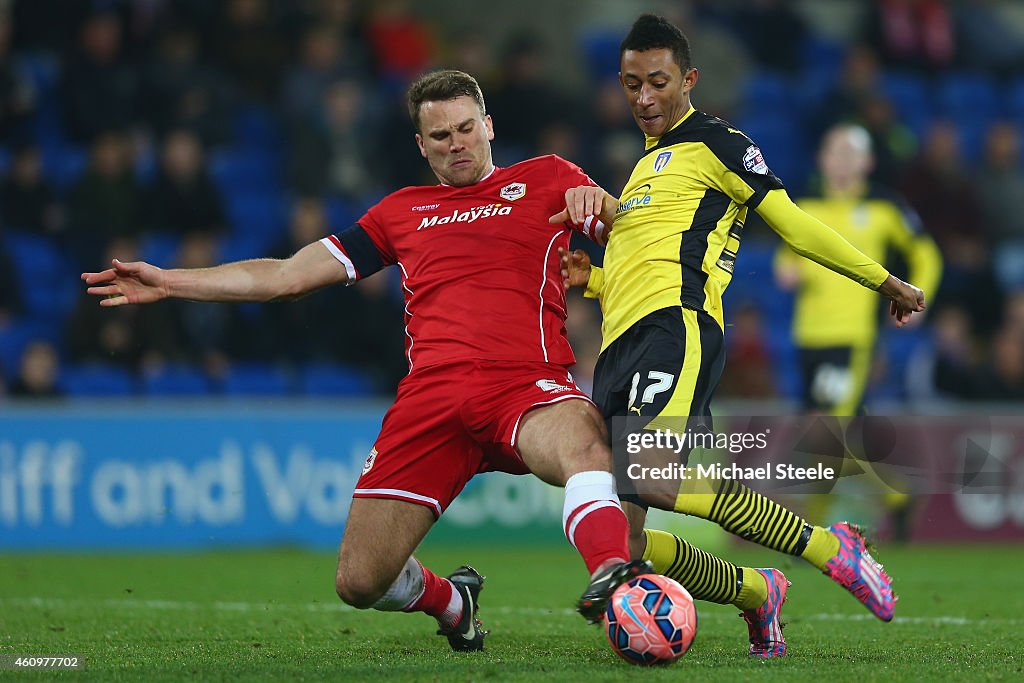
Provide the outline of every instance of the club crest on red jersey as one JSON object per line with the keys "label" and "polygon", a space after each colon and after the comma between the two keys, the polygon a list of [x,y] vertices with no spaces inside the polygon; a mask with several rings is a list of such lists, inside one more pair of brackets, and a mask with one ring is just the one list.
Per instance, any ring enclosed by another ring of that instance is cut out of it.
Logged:
{"label": "club crest on red jersey", "polygon": [[510,201],[514,201],[526,195],[526,185],[523,183],[511,183],[501,188],[499,193],[502,198]]}
{"label": "club crest on red jersey", "polygon": [[378,453],[376,448],[372,448],[370,453],[364,463],[362,470],[362,474],[365,474],[370,471],[374,464]]}

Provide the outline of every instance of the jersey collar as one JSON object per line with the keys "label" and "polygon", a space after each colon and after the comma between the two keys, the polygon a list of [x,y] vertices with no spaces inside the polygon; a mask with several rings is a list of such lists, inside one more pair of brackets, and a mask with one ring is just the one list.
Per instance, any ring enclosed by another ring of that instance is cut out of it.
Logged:
{"label": "jersey collar", "polygon": [[[695,108],[691,104],[689,108],[682,118],[671,127],[665,134],[666,135],[677,128],[695,112]],[[645,136],[645,150],[649,150],[656,146],[664,135],[657,137]]]}
{"label": "jersey collar", "polygon": [[833,200],[857,201],[867,197],[870,193],[870,184],[866,180],[856,183],[855,185],[843,192],[835,191],[823,186],[821,194],[823,198]]}

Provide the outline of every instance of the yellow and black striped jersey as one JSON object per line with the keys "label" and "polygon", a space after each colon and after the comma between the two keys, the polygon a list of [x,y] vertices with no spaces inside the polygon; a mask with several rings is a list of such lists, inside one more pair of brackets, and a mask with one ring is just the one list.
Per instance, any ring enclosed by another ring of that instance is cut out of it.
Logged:
{"label": "yellow and black striped jersey", "polygon": [[[861,193],[850,197],[808,197],[797,200],[799,207],[828,225],[867,256],[883,263],[891,250],[899,253],[909,268],[909,279],[928,293],[933,292],[938,283],[942,265],[940,252],[934,242],[921,229],[920,220],[910,207],[898,197],[878,189],[866,187]],[[776,253],[776,268],[794,271],[798,280],[793,321],[794,340],[799,346],[811,348],[872,344],[877,331],[879,299],[850,280],[806,259],[800,258],[785,244]]]}
{"label": "yellow and black striped jersey", "polygon": [[648,313],[673,305],[707,311],[724,330],[722,296],[731,279],[747,210],[757,206],[770,191],[783,188],[782,182],[769,170],[758,148],[747,136],[720,119],[692,109],[661,138],[648,138],[646,148],[622,192],[605,256],[603,274],[598,273],[600,294],[603,313],[603,349]]}

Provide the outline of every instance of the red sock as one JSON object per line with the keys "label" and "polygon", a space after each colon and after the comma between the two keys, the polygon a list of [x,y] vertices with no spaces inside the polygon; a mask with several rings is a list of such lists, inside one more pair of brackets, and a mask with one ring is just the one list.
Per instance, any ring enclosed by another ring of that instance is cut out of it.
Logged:
{"label": "red sock", "polygon": [[589,502],[578,507],[569,514],[565,528],[566,536],[582,556],[589,572],[593,574],[599,566],[610,560],[625,561],[629,559],[628,540],[628,522],[620,506],[614,501],[603,500]]}
{"label": "red sock", "polygon": [[420,564],[423,575],[423,591],[420,596],[408,605],[403,611],[410,612],[420,611],[436,618],[444,627],[451,628],[457,625],[461,618],[463,602],[462,596],[448,579],[439,576]]}

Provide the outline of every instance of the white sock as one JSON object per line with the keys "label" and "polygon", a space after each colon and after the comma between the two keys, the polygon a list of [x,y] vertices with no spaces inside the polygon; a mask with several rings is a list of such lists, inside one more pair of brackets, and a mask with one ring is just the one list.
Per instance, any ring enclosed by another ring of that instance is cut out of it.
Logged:
{"label": "white sock", "polygon": [[452,586],[452,594],[448,605],[443,614],[438,619],[439,624],[445,628],[451,628],[458,624],[462,615],[463,605],[464,601],[461,592],[449,581]]}
{"label": "white sock", "polygon": [[[588,471],[578,473],[570,477],[566,483],[562,522],[565,533],[570,542],[575,546],[574,537],[575,524],[591,511],[590,509],[579,510],[582,506],[590,506],[594,509],[609,505],[620,507],[620,503],[615,488],[614,476],[610,472],[600,471]],[[570,525],[570,516],[574,522]],[[572,516],[578,510],[579,514]]]}
{"label": "white sock", "polygon": [[396,579],[383,596],[374,603],[371,608],[382,611],[400,611],[412,604],[422,595],[424,588],[424,579],[422,567],[414,557],[410,557]]}

